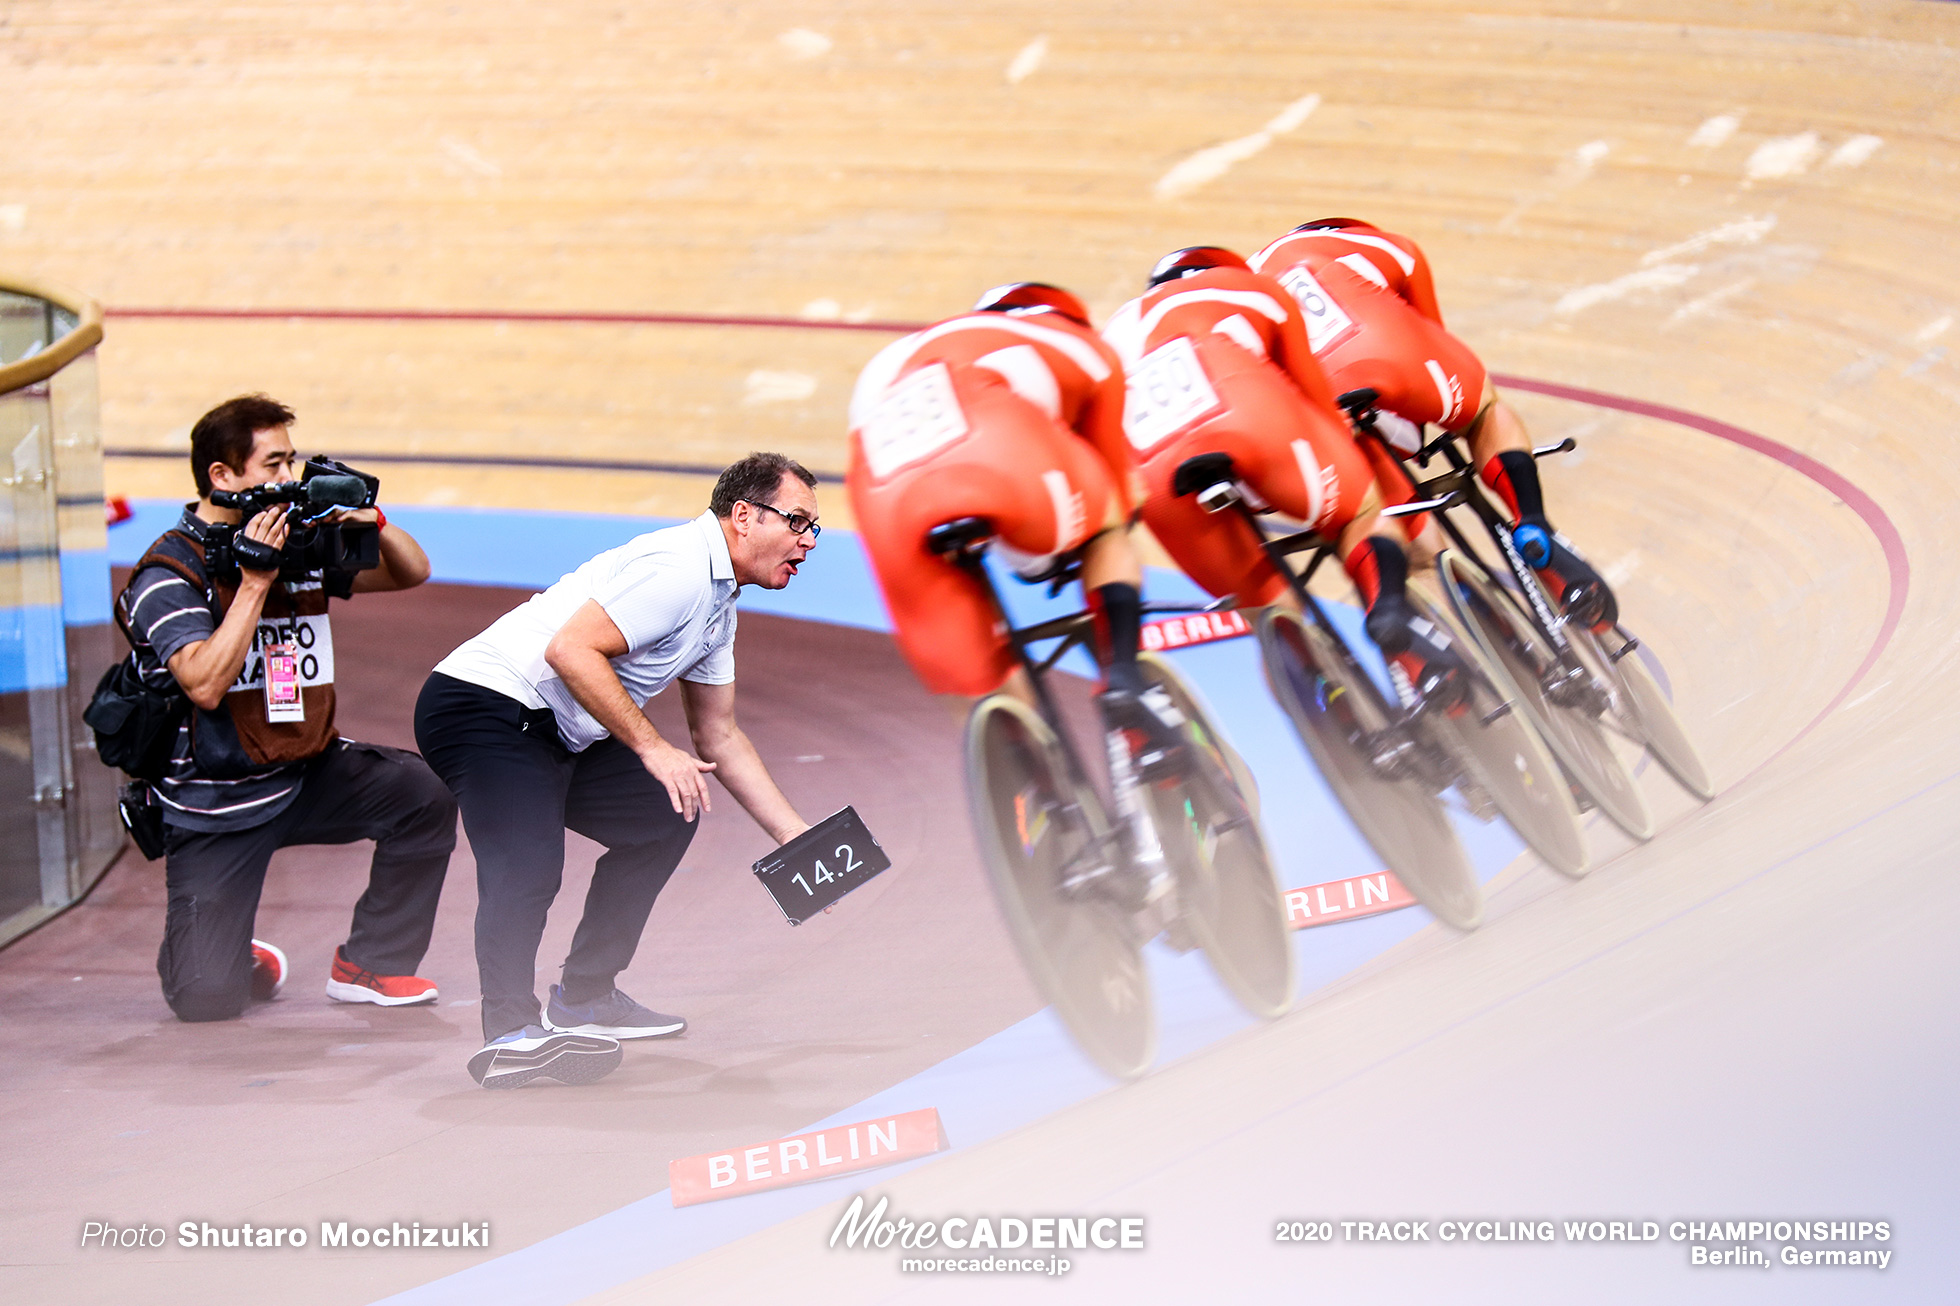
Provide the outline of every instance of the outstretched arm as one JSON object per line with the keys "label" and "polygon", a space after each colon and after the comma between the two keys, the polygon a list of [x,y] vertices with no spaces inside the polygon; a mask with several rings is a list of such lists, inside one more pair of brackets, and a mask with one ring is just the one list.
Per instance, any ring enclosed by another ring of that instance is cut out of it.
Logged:
{"label": "outstretched arm", "polygon": [[681,685],[684,707],[695,747],[701,758],[715,765],[716,776],[765,832],[780,845],[809,827],[779,789],[750,740],[735,721],[735,684],[703,684],[682,680]]}

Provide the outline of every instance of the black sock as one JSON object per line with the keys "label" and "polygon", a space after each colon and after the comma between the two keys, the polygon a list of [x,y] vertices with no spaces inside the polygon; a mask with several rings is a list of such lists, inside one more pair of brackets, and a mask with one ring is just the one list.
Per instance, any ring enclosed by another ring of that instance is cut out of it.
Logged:
{"label": "black sock", "polygon": [[1349,558],[1348,569],[1362,592],[1366,608],[1365,630],[1385,653],[1403,652],[1408,646],[1406,589],[1408,572],[1407,554],[1398,543],[1384,536],[1368,536]]}
{"label": "black sock", "polygon": [[1485,481],[1510,501],[1519,522],[1532,522],[1551,529],[1545,517],[1542,488],[1534,459],[1528,451],[1505,450],[1499,453],[1485,467]]}
{"label": "black sock", "polygon": [[1097,587],[1091,594],[1092,606],[1100,613],[1102,633],[1107,641],[1106,678],[1109,688],[1132,693],[1140,693],[1145,686],[1136,662],[1140,643],[1141,603],[1139,591],[1128,583],[1117,582]]}
{"label": "black sock", "polygon": [[1366,607],[1371,610],[1384,598],[1400,599],[1405,595],[1408,572],[1407,554],[1399,543],[1383,535],[1371,535],[1364,539],[1346,562],[1351,576],[1361,590]]}

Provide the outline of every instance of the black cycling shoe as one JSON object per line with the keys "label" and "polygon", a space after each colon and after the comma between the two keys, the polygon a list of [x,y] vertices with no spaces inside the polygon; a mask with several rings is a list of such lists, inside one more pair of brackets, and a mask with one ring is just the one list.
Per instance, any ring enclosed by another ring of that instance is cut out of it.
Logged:
{"label": "black cycling shoe", "polygon": [[1542,519],[1526,518],[1513,529],[1512,537],[1522,557],[1535,571],[1565,612],[1576,623],[1595,628],[1617,621],[1617,601],[1606,581],[1563,538],[1551,530]]}
{"label": "black cycling shoe", "polygon": [[1128,737],[1138,780],[1153,781],[1181,773],[1187,756],[1184,735],[1186,719],[1162,686],[1151,685],[1138,692],[1112,688],[1100,693],[1098,700],[1106,730],[1125,732]]}
{"label": "black cycling shoe", "polygon": [[1471,678],[1469,668],[1455,648],[1449,633],[1415,611],[1402,595],[1383,595],[1367,613],[1364,628],[1378,647],[1408,678],[1426,704],[1447,710],[1467,701]]}

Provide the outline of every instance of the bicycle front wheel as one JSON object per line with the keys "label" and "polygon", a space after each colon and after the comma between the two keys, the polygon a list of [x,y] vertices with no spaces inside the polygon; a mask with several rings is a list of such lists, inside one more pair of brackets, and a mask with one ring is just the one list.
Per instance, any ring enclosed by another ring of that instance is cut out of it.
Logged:
{"label": "bicycle front wheel", "polygon": [[1389,724],[1387,710],[1365,675],[1324,631],[1288,610],[1275,607],[1260,611],[1255,626],[1270,687],[1329,785],[1365,839],[1418,900],[1440,919],[1458,929],[1471,930],[1482,921],[1482,889],[1437,795],[1420,775],[1401,777],[1388,774],[1376,754]]}
{"label": "bicycle front wheel", "polygon": [[1634,648],[1619,648],[1609,653],[1604,640],[1592,630],[1572,632],[1571,639],[1583,659],[1594,665],[1595,673],[1607,677],[1616,690],[1613,716],[1622,731],[1641,743],[1669,774],[1695,797],[1706,802],[1716,795],[1704,763],[1669,701]]}
{"label": "bicycle front wheel", "polygon": [[1527,618],[1511,594],[1500,589],[1479,566],[1448,549],[1436,561],[1446,594],[1460,625],[1486,660],[1503,668],[1519,695],[1517,700],[1563,770],[1584,795],[1626,833],[1641,841],[1651,838],[1655,827],[1637,783],[1615,750],[1598,710],[1582,706],[1564,706],[1552,700],[1545,678],[1559,673],[1561,662],[1545,638]]}
{"label": "bicycle front wheel", "polygon": [[1184,736],[1192,761],[1184,778],[1152,785],[1148,791],[1153,822],[1175,873],[1180,915],[1218,978],[1248,1012],[1271,1019],[1284,1013],[1291,1005],[1294,986],[1294,956],[1279,885],[1254,812],[1235,773],[1235,755],[1194,693],[1165,661],[1144,653],[1138,661],[1146,679],[1164,688],[1185,718]]}
{"label": "bicycle front wheel", "polygon": [[[1576,879],[1589,870],[1589,857],[1569,788],[1557,764],[1520,706],[1521,693],[1503,667],[1484,656],[1473,640],[1461,639],[1458,647],[1476,672],[1466,704],[1455,710],[1430,716],[1427,723],[1465,770],[1470,785],[1482,791],[1519,836],[1550,868]],[[1442,624],[1431,606],[1412,588],[1409,597],[1429,619]]]}
{"label": "bicycle front wheel", "polygon": [[1139,1076],[1154,1060],[1156,1040],[1153,1005],[1138,934],[1128,913],[1098,895],[1093,885],[1070,886],[1068,881],[1086,878],[1114,854],[1098,798],[1074,784],[1057,738],[1039,715],[1017,699],[996,693],[978,703],[969,718],[966,735],[967,782],[973,818],[997,901],[1028,973],[1080,1047],[1101,1069],[1121,1079]]}

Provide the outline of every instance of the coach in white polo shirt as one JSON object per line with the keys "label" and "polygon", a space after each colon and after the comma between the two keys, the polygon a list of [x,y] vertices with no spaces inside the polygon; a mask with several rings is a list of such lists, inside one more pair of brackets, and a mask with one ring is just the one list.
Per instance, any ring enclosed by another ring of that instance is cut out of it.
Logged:
{"label": "coach in white polo shirt", "polygon": [[[414,727],[423,757],[456,795],[478,867],[476,942],[486,1045],[470,1059],[470,1072],[484,1087],[516,1087],[536,1077],[588,1083],[618,1066],[621,1039],[676,1034],[686,1022],[647,1009],[617,989],[614,979],[630,963],[657,895],[681,859],[709,802],[710,771],[778,844],[808,828],[776,785],[734,716],[735,594],[744,583],[780,590],[793,577],[819,535],[813,474],[783,455],[756,453],[725,469],[702,516],[600,554],[457,649],[434,669],[418,700]],[[541,1015],[533,977],[546,914],[560,887],[567,827],[604,845],[562,976]],[[696,757],[662,736],[641,709],[677,679]]]}

